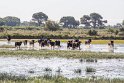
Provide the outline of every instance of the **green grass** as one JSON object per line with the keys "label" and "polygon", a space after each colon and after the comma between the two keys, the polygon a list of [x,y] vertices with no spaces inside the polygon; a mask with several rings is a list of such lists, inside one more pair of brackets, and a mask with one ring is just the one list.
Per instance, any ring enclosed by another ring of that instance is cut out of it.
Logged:
{"label": "green grass", "polygon": [[47,75],[45,75],[41,77],[37,77],[27,78],[24,76],[25,77],[21,76],[14,76],[10,74],[11,75],[5,74],[0,74],[0,83],[124,83],[124,79],[110,79],[96,78],[77,78],[69,79],[59,76],[52,76],[54,77]]}
{"label": "green grass", "polygon": [[[14,27],[8,27],[8,29],[5,29],[2,33],[1,31],[0,36],[1,40],[2,38],[6,38],[6,37],[8,34],[12,36],[12,38],[19,39],[23,39],[30,38],[28,39],[36,38],[40,38],[41,35],[47,38],[60,39],[72,39],[77,38],[86,39],[90,38],[95,39],[108,39],[106,40],[113,39],[119,39],[121,40],[122,39],[123,41],[124,37],[124,32],[119,31],[119,28],[118,30],[119,32],[116,36],[115,33],[112,33],[108,31],[109,29],[110,28],[102,29],[96,29],[94,30],[98,31],[98,35],[92,36],[88,35],[88,31],[91,29],[85,29],[81,28],[75,29],[62,28],[61,30],[55,31],[46,31],[41,27],[42,28],[36,27],[33,28],[35,29],[31,29],[31,27],[29,28],[30,27],[25,28],[27,27],[16,27],[18,28]],[[118,29],[113,29],[116,30]]]}
{"label": "green grass", "polygon": [[99,78],[101,79],[95,78],[89,78],[91,79],[87,78],[77,78],[69,79],[59,76],[52,76],[54,77],[47,75],[45,75],[41,77],[36,77],[28,78],[24,76],[15,76],[11,74],[4,73],[0,73],[0,83],[123,83],[124,81],[124,80],[120,79],[107,79]]}
{"label": "green grass", "polygon": [[85,71],[88,73],[91,72],[95,72],[96,70],[95,69],[90,67],[86,67]]}
{"label": "green grass", "polygon": [[12,51],[6,50],[0,50],[0,56],[22,56],[37,57],[57,57],[72,58],[99,58],[100,59],[105,58],[109,59],[114,58],[124,58],[124,54],[118,53],[109,53],[105,52],[107,53],[103,52],[92,52],[78,51],[64,51],[50,50],[12,50],[14,51],[10,50]]}

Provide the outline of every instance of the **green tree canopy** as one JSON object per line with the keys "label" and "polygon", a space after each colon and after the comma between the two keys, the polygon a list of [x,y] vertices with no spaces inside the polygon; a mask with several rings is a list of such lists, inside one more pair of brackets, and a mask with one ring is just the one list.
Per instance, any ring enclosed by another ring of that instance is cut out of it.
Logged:
{"label": "green tree canopy", "polygon": [[58,22],[57,24],[55,21],[52,21],[48,20],[45,25],[45,30],[54,31],[58,30],[59,28]]}
{"label": "green tree canopy", "polygon": [[103,18],[100,14],[96,13],[91,13],[90,15],[92,26],[93,24],[93,28],[104,26],[103,22],[104,23],[107,23],[107,20],[102,21]]}
{"label": "green tree canopy", "polygon": [[10,16],[6,16],[8,17],[4,17],[3,19],[5,23],[6,26],[16,26],[20,25],[20,19],[16,17]]}
{"label": "green tree canopy", "polygon": [[42,12],[37,12],[39,13],[34,13],[32,17],[33,19],[32,20],[36,21],[38,24],[39,27],[44,21],[47,21],[48,17],[47,15]]}
{"label": "green tree canopy", "polygon": [[0,19],[0,26],[3,26],[5,24],[3,19],[1,17]]}
{"label": "green tree canopy", "polygon": [[79,25],[79,21],[76,21],[74,17],[72,16],[65,16],[60,19],[60,23],[63,23],[63,27],[72,28],[77,27]]}
{"label": "green tree canopy", "polygon": [[122,25],[124,26],[124,21],[123,19]]}
{"label": "green tree canopy", "polygon": [[85,27],[89,27],[90,25],[90,16],[86,15],[84,15],[84,16],[80,18],[81,25],[82,24],[86,25],[85,26]]}

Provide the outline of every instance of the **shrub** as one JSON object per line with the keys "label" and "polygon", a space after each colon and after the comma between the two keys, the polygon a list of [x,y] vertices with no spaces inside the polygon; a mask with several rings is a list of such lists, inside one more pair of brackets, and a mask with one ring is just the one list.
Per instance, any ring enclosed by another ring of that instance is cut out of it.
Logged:
{"label": "shrub", "polygon": [[59,25],[53,21],[47,21],[45,26],[45,30],[54,31],[60,30],[59,29]]}
{"label": "shrub", "polygon": [[89,72],[95,72],[96,70],[95,69],[90,67],[86,67],[86,70],[84,71]]}
{"label": "shrub", "polygon": [[93,35],[97,35],[99,33],[95,30],[89,30],[88,33],[88,35],[93,36]]}

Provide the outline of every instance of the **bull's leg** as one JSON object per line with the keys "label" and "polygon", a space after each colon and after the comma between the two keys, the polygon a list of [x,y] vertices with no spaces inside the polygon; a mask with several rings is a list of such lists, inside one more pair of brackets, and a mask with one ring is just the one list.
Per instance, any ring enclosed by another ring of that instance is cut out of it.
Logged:
{"label": "bull's leg", "polygon": [[81,50],[80,45],[79,46],[79,50]]}

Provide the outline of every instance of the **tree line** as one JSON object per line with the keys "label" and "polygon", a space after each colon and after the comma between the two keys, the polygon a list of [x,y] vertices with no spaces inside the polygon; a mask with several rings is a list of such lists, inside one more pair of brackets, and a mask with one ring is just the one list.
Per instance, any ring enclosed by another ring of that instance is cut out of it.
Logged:
{"label": "tree line", "polygon": [[[65,28],[75,28],[79,26],[80,24],[84,26],[86,28],[91,28],[89,27],[98,28],[103,28],[105,27],[105,23],[107,23],[107,20],[104,20],[102,16],[100,14],[96,13],[92,13],[89,15],[84,15],[79,19],[81,20],[77,20],[72,16],[62,16],[64,17],[60,18],[59,23],[58,23],[54,21],[48,20],[49,19],[47,15],[45,13],[41,12],[36,12],[38,13],[34,13],[32,16],[32,18],[30,22],[25,21],[21,23],[20,18],[11,16],[3,17],[5,18],[0,18],[0,26],[21,26],[19,25],[26,26],[44,26],[49,27],[48,30],[49,28],[53,29],[51,28],[58,29],[56,28],[61,26]],[[124,20],[121,25],[123,26],[124,24]]]}

